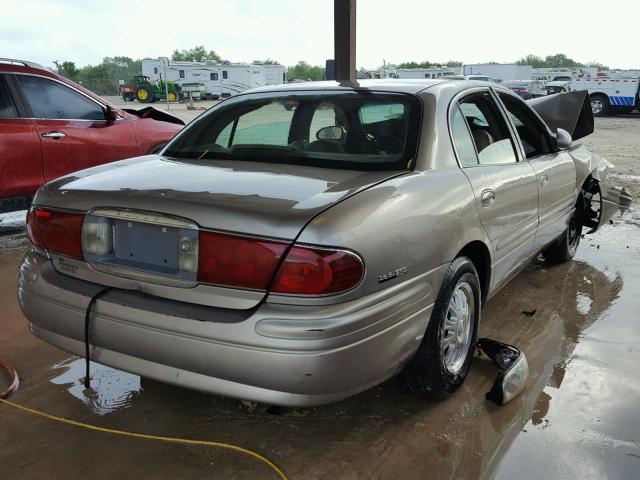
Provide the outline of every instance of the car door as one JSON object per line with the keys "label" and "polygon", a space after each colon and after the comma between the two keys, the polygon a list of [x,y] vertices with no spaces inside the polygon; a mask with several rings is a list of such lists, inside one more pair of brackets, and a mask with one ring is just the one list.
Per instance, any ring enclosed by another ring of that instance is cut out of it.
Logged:
{"label": "car door", "polygon": [[539,223],[534,244],[534,250],[538,251],[558,237],[565,231],[574,209],[577,196],[576,175],[575,165],[570,155],[563,151],[558,151],[547,127],[529,106],[518,97],[507,92],[498,92],[498,96],[509,118],[510,123],[517,139],[521,153],[527,160],[535,172],[538,185],[538,207]]}
{"label": "car door", "polygon": [[0,73],[0,212],[16,210],[27,208],[35,191],[44,181],[40,143],[37,133],[31,121],[27,118],[16,91],[8,76]]}
{"label": "car door", "polygon": [[105,106],[80,91],[56,80],[35,75],[15,74],[16,84],[20,90],[23,102],[29,110],[41,143],[44,178],[48,181],[81,169],[137,155],[137,142],[130,121],[123,119],[107,122]]}
{"label": "car door", "polygon": [[[467,146],[466,160],[460,162],[473,190],[480,219],[494,250],[492,288],[497,288],[509,279],[531,257],[538,223],[538,194],[537,179],[534,171],[528,162],[522,161],[518,153],[516,141],[512,136],[506,120],[489,89],[481,89],[461,97],[453,109],[452,128],[459,131],[458,137],[468,136],[471,140]],[[456,146],[459,156],[460,147]]]}

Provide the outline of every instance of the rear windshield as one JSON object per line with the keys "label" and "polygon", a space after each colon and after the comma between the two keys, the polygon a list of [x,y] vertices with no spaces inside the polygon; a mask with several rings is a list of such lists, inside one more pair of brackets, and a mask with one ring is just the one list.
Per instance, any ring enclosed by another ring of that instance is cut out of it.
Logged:
{"label": "rear windshield", "polygon": [[362,170],[406,169],[410,167],[416,150],[421,114],[421,104],[415,96],[404,94],[351,91],[340,93],[327,92],[271,93],[240,95],[225,101],[211,110],[170,143],[163,154],[170,157],[186,159],[216,159],[281,163]]}

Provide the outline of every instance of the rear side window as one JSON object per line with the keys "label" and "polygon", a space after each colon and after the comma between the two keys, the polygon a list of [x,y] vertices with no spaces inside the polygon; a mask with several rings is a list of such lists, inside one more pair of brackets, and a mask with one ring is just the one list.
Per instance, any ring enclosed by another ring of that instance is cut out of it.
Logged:
{"label": "rear side window", "polygon": [[456,104],[453,109],[453,115],[451,119],[451,130],[453,143],[460,162],[465,167],[478,166],[478,159],[471,135],[464,117],[459,107]]}
{"label": "rear side window", "polygon": [[184,79],[185,77],[185,71],[183,70],[179,70],[179,78]]}
{"label": "rear side window", "polygon": [[0,118],[17,118],[18,116],[17,110],[7,84],[6,78],[0,75]]}
{"label": "rear side window", "polygon": [[70,119],[93,120],[105,120],[105,113],[101,106],[83,95],[59,83],[40,77],[17,75],[23,91],[25,99],[31,109],[33,117],[47,119]]}
{"label": "rear side window", "polygon": [[222,75],[223,79],[227,79],[228,77],[228,71],[224,70],[226,71],[222,71]]}
{"label": "rear side window", "polygon": [[489,92],[471,95],[459,103],[460,109],[465,118],[475,145],[480,165],[507,164],[517,162],[515,147],[506,122]]}

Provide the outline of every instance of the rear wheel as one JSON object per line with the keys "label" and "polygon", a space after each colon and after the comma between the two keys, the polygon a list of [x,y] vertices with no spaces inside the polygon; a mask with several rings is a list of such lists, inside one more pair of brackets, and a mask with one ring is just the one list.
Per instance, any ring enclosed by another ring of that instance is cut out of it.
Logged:
{"label": "rear wheel", "polygon": [[446,273],[435,304],[424,338],[416,354],[406,367],[403,374],[406,386],[412,393],[442,399],[455,392],[464,382],[472,360],[480,314],[481,300],[481,291],[477,272],[471,260],[466,257],[459,257],[453,261]]}
{"label": "rear wheel", "polygon": [[137,87],[135,93],[136,99],[141,103],[152,103],[154,100],[154,95],[153,91],[149,86],[145,85],[140,85],[142,86]]}
{"label": "rear wheel", "polygon": [[598,94],[591,96],[591,106],[593,115],[596,117],[604,116],[609,114],[610,108],[609,99],[605,95]]}
{"label": "rear wheel", "polygon": [[553,263],[564,263],[572,259],[575,255],[580,242],[582,230],[582,222],[579,213],[576,211],[571,218],[566,230],[558,240],[546,248],[542,253],[546,259]]}

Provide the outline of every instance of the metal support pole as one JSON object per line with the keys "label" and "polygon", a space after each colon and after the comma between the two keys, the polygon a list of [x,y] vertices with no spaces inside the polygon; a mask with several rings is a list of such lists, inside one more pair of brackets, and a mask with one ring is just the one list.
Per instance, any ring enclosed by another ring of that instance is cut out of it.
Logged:
{"label": "metal support pole", "polygon": [[170,106],[168,98],[168,85],[167,80],[166,65],[168,61],[169,60],[163,60],[163,66],[165,82],[165,95],[167,107],[167,110],[170,110]]}
{"label": "metal support pole", "polygon": [[334,52],[336,80],[340,82],[355,82],[356,78],[356,0],[334,0]]}

